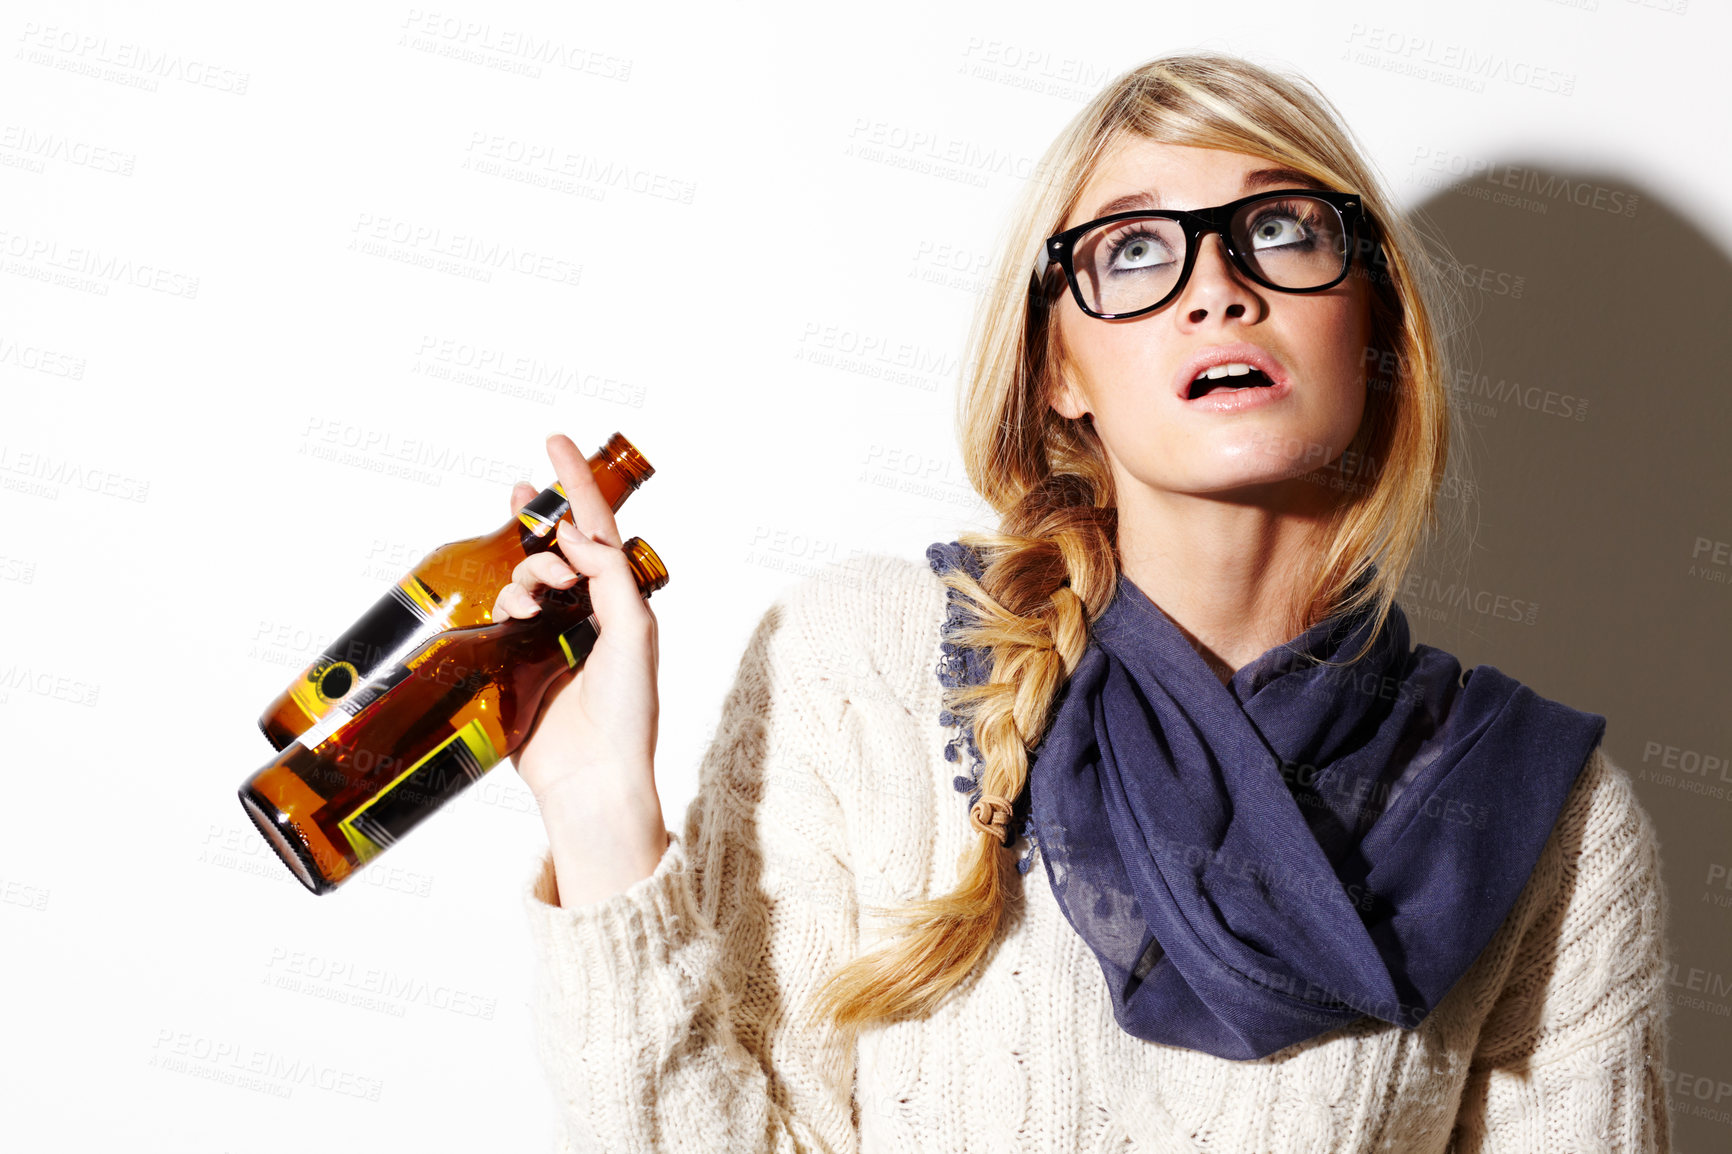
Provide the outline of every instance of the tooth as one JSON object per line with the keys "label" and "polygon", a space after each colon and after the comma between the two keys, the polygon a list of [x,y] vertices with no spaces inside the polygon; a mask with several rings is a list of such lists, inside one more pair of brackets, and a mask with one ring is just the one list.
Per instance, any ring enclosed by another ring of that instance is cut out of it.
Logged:
{"label": "tooth", "polygon": [[1205,374],[1209,379],[1217,379],[1228,375],[1228,369],[1226,365],[1222,364],[1211,367]]}
{"label": "tooth", "polygon": [[1228,366],[1228,373],[1233,376],[1246,375],[1251,371],[1251,367],[1247,364],[1234,362]]}

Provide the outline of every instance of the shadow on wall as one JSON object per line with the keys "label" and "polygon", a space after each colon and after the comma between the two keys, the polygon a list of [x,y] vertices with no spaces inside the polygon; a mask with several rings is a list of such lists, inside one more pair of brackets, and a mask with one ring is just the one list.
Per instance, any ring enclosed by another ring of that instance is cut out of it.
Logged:
{"label": "shadow on wall", "polygon": [[1422,227],[1441,239],[1467,327],[1454,341],[1459,425],[1439,514],[1464,514],[1475,545],[1466,557],[1461,538],[1441,537],[1417,559],[1401,598],[1416,639],[1453,652],[1465,666],[1489,663],[1555,700],[1608,717],[1606,749],[1631,776],[1658,829],[1673,918],[1669,928],[1672,1036],[1666,1071],[1679,1149],[1720,1148],[1732,1117],[1692,1114],[1672,1075],[1732,1084],[1732,890],[1732,852],[1725,833],[1732,825],[1732,453],[1732,262],[1726,249],[1632,176],[1499,163],[1483,179],[1455,181],[1415,207]]}

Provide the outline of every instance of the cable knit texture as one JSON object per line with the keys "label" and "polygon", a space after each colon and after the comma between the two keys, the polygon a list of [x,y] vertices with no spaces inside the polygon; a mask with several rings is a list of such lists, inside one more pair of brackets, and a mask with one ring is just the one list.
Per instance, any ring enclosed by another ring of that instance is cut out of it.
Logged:
{"label": "cable knit texture", "polygon": [[924,562],[876,553],[804,578],[775,601],[754,630],[700,769],[699,789],[654,873],[616,896],[561,909],[549,854],[522,891],[536,955],[537,1047],[560,1110],[560,1151],[1067,1152],[1193,1151],[1610,1152],[1670,1150],[1661,1074],[1667,1028],[1663,970],[1666,911],[1656,835],[1626,773],[1597,748],[1580,776],[1525,889],[1484,952],[1433,1013],[1413,1031],[1367,1017],[1255,1061],[1237,1062],[1132,1038],[1115,1023],[1098,963],[1056,906],[1043,871],[1029,872],[985,963],[928,1019],[866,1029],[854,1050],[805,1013],[823,977],[894,929],[874,908],[950,891],[976,834],[953,783],[955,727],[943,724],[938,673],[947,589]]}

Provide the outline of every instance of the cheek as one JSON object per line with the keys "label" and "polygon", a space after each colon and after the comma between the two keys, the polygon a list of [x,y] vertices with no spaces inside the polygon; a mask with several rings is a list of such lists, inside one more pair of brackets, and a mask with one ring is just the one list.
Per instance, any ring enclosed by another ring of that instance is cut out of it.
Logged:
{"label": "cheek", "polygon": [[1361,427],[1367,406],[1366,382],[1368,366],[1369,319],[1349,304],[1317,318],[1320,332],[1330,334],[1316,352],[1314,379],[1322,386],[1319,398],[1322,402],[1316,420],[1329,428],[1321,434],[1332,446],[1345,447]]}
{"label": "cheek", "polygon": [[1369,348],[1372,330],[1369,303],[1362,288],[1351,297],[1334,320],[1337,339],[1334,343],[1341,361],[1340,367],[1343,377],[1358,386],[1362,384],[1375,353]]}
{"label": "cheek", "polygon": [[1091,404],[1108,410],[1143,401],[1165,353],[1155,336],[1155,325],[1133,323],[1113,324],[1086,317],[1072,307],[1060,327],[1063,349],[1067,355],[1069,373],[1086,395]]}
{"label": "cheek", "polygon": [[1057,326],[1057,369],[1072,386],[1074,401],[1081,409],[1099,414],[1112,405],[1116,382],[1115,376],[1122,367],[1122,352],[1115,347],[1112,333],[1099,331],[1109,327],[1082,314],[1068,300],[1062,309]]}
{"label": "cheek", "polygon": [[1344,301],[1316,301],[1317,308],[1295,318],[1297,322],[1292,331],[1297,339],[1292,347],[1309,347],[1310,353],[1303,358],[1307,371],[1303,374],[1329,395],[1332,404],[1339,404],[1351,398],[1362,403],[1368,364],[1369,321],[1362,304],[1351,299]]}

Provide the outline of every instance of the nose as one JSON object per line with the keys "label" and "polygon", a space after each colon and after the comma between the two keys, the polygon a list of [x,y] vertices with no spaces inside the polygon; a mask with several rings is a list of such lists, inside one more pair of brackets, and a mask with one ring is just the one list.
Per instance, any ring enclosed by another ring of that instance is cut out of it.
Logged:
{"label": "nose", "polygon": [[1251,286],[1241,275],[1226,252],[1224,236],[1218,232],[1208,232],[1201,238],[1189,280],[1182,296],[1180,314],[1192,323],[1200,323],[1213,311],[1224,317],[1243,316],[1256,301]]}

